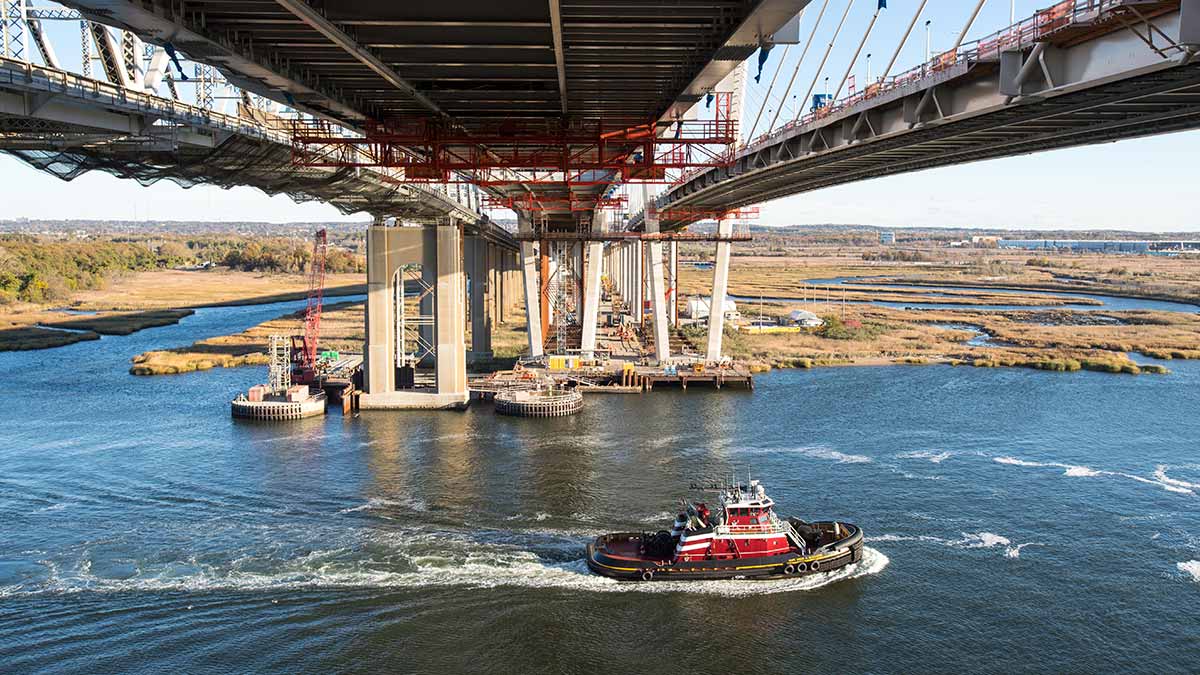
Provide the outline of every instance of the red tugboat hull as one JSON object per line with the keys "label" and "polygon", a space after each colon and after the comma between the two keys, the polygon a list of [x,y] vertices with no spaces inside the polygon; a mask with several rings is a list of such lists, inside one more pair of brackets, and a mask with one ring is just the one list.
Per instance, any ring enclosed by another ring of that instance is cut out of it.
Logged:
{"label": "red tugboat hull", "polygon": [[644,555],[644,541],[649,535],[642,533],[617,533],[602,535],[587,545],[587,566],[596,574],[625,581],[696,580],[731,579],[768,579],[789,578],[826,573],[862,560],[863,531],[854,524],[823,522],[808,525],[827,533],[838,532],[842,536],[825,538],[821,545],[806,553],[793,549],[787,553],[778,555],[681,560],[652,558]]}

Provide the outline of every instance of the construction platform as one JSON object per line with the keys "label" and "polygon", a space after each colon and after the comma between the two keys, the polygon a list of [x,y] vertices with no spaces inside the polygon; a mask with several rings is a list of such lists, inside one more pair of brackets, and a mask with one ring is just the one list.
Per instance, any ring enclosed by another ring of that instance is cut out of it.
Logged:
{"label": "construction platform", "polygon": [[523,417],[560,417],[572,415],[582,410],[583,404],[583,395],[575,389],[553,389],[551,390],[522,390],[501,392],[495,395],[495,411],[499,414]]}
{"label": "construction platform", "polygon": [[326,397],[324,392],[304,394],[296,400],[291,400],[286,396],[269,396],[259,400],[251,400],[242,395],[230,402],[232,417],[262,421],[288,421],[324,415],[326,410]]}

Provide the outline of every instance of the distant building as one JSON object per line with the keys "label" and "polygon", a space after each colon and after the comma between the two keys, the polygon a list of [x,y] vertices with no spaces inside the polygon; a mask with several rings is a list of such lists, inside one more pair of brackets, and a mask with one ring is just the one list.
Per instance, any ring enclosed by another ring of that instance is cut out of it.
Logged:
{"label": "distant building", "polygon": [[894,232],[890,231],[885,231],[880,233],[879,237],[879,241],[881,245],[892,245],[896,243],[896,237]]}
{"label": "distant building", "polygon": [[[684,315],[694,320],[707,319],[710,314],[711,298],[707,296],[697,296],[690,299],[687,303],[684,310]],[[724,302],[723,307],[726,320],[736,320],[741,318],[735,301],[727,296]]]}

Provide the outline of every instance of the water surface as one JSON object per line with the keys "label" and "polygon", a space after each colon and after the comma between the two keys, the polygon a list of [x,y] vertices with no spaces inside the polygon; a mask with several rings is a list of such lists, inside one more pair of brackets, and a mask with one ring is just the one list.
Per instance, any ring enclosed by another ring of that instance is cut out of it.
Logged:
{"label": "water surface", "polygon": [[[0,660],[6,672],[569,672],[679,670],[786,672],[1189,671],[1200,662],[1200,415],[1200,363],[1172,362],[1168,377],[937,367],[841,368],[777,373],[759,378],[754,393],[690,391],[588,398],[583,414],[562,420],[503,419],[481,404],[464,413],[368,413],[278,425],[239,424],[228,417],[228,398],[263,377],[262,369],[232,369],[149,379],[127,375],[128,359],[137,353],[248,327],[303,303],[198,310],[179,324],[46,351],[0,354],[7,385],[0,425]],[[587,574],[582,545],[601,531],[664,527],[687,484],[748,472],[763,479],[785,514],[852,520],[868,533],[868,559],[834,581],[621,584]]]}

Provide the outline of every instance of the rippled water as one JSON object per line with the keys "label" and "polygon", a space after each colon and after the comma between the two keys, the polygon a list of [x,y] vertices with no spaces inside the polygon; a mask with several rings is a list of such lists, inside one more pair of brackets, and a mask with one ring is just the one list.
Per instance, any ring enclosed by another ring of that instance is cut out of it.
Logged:
{"label": "rippled water", "polygon": [[[252,325],[296,304],[201,310],[181,324],[47,351],[0,354],[7,385],[0,427],[0,662],[5,672],[569,672],[679,670],[786,672],[1187,671],[1200,664],[1200,417],[1200,364],[1174,361],[1167,377],[937,367],[845,368],[777,373],[758,379],[755,393],[699,391],[588,398],[583,414],[559,421],[497,418],[485,404],[464,413],[375,413],[270,426],[236,423],[228,417],[228,398],[263,376],[259,369],[218,370],[172,377],[136,378],[125,373],[134,354]],[[849,519],[865,527],[870,552],[862,564],[823,580],[628,585],[589,575],[582,563],[582,545],[601,531],[662,527],[688,483],[748,471],[764,479],[784,514]]]}

